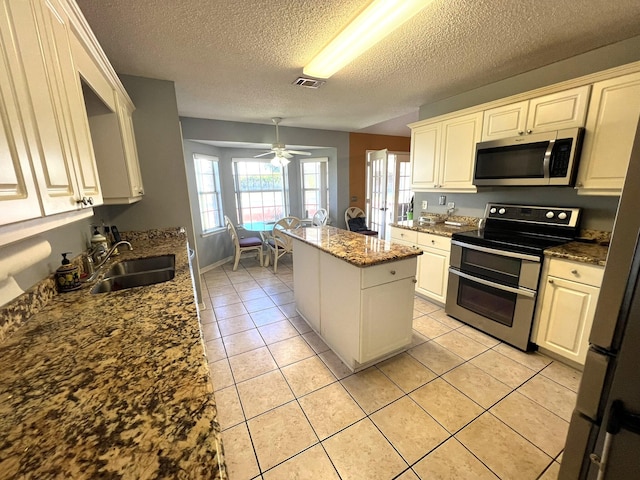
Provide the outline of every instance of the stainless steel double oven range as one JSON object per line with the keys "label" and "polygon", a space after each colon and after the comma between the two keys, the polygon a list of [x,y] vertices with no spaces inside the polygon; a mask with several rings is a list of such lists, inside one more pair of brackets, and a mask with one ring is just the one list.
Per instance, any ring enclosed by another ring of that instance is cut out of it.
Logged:
{"label": "stainless steel double oven range", "polygon": [[474,231],[453,233],[452,237],[448,287],[445,310],[447,314],[522,350],[532,349],[530,338],[544,249],[569,242],[576,237],[580,216],[580,208],[557,208],[490,203],[485,207],[485,228]]}

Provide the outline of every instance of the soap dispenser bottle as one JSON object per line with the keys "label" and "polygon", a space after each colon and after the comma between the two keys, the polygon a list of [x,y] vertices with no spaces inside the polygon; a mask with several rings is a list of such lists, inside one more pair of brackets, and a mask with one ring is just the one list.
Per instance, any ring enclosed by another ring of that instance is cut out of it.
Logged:
{"label": "soap dispenser bottle", "polygon": [[56,271],[56,283],[60,292],[66,292],[76,290],[81,287],[79,271],[79,267],[71,263],[69,259],[65,257],[72,252],[65,252],[61,254],[63,258],[61,266]]}

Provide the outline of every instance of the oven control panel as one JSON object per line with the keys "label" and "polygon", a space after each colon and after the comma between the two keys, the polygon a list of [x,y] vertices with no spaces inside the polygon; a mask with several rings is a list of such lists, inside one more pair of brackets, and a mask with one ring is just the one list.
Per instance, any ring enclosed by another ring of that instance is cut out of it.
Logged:
{"label": "oven control panel", "polygon": [[539,224],[575,227],[577,225],[580,209],[574,208],[530,206],[488,203],[486,207],[485,216],[487,219]]}

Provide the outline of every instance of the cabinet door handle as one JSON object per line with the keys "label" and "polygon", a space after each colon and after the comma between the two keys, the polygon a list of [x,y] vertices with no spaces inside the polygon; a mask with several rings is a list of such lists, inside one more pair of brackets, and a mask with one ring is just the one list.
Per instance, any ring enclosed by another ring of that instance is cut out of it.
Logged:
{"label": "cabinet door handle", "polygon": [[553,284],[554,282],[554,280],[552,279],[548,279],[548,283]]}
{"label": "cabinet door handle", "polygon": [[412,281],[415,285],[417,283],[417,279],[413,278]]}
{"label": "cabinet door handle", "polygon": [[571,273],[574,275],[578,275],[578,273],[579,273],[577,269],[573,269],[572,271],[571,269]]}
{"label": "cabinet door handle", "polygon": [[518,133],[518,135],[523,135],[524,133],[524,131],[520,130],[516,133]]}
{"label": "cabinet door handle", "polygon": [[531,128],[530,130],[529,128],[527,131],[527,134],[531,134],[532,132]]}
{"label": "cabinet door handle", "polygon": [[390,271],[391,275],[395,275],[396,273],[396,271],[394,270],[392,270]]}

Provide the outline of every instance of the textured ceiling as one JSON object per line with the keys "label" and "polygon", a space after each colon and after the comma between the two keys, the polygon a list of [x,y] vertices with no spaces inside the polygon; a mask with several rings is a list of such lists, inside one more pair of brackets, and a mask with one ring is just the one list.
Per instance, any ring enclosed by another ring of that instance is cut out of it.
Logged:
{"label": "textured ceiling", "polygon": [[423,11],[328,80],[318,91],[291,85],[314,54],[367,4],[369,0],[236,0],[76,0],[117,72],[121,73],[175,81],[179,115],[251,123],[269,123],[272,116],[284,117],[282,125],[332,130],[408,135],[406,124],[417,119],[418,106],[438,100],[640,34],[640,0],[433,0]]}

